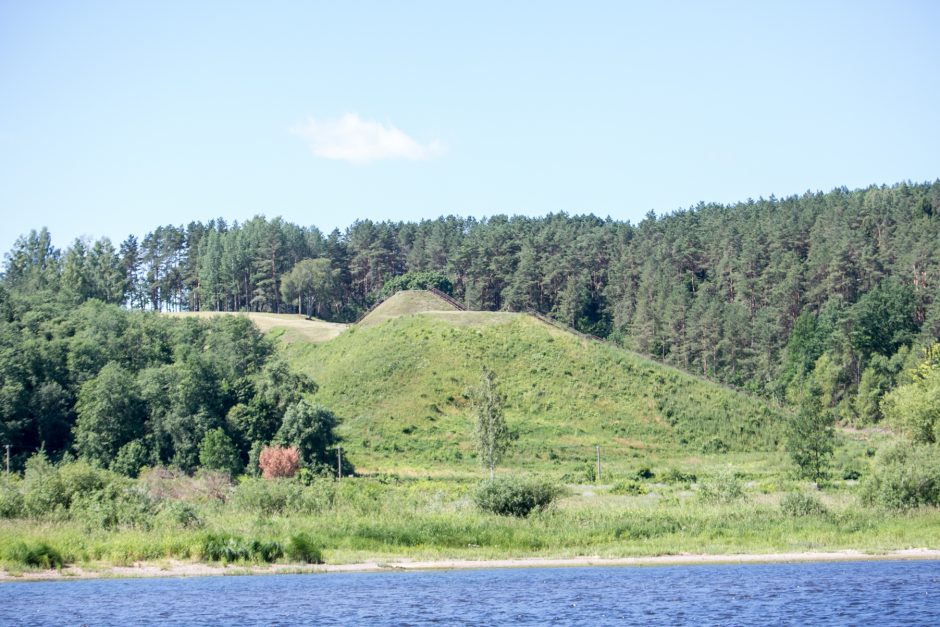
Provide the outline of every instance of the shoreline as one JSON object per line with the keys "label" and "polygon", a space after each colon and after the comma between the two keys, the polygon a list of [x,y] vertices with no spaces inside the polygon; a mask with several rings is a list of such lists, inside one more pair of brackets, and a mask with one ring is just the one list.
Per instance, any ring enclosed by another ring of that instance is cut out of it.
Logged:
{"label": "shoreline", "polygon": [[940,560],[940,549],[910,548],[879,553],[868,553],[858,550],[814,552],[791,552],[743,554],[684,554],[636,557],[606,558],[598,556],[583,556],[571,558],[542,558],[538,557],[476,560],[463,559],[423,560],[399,559],[392,561],[369,561],[346,564],[277,564],[261,566],[245,565],[215,565],[206,563],[171,560],[163,562],[139,562],[129,566],[112,566],[99,569],[88,569],[76,566],[45,570],[25,571],[15,574],[0,569],[0,584],[12,582],[63,581],[115,578],[201,577],[205,576],[298,574],[360,573],[521,568],[606,567],[634,567],[725,564],[767,564],[792,563],[907,560]]}

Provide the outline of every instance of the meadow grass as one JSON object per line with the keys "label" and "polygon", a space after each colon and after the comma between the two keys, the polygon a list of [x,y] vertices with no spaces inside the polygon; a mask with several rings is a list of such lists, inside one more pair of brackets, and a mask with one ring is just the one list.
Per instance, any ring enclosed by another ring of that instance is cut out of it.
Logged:
{"label": "meadow grass", "polygon": [[[168,559],[210,561],[206,543],[231,540],[239,546],[279,546],[276,561],[289,561],[290,549],[300,534],[306,547],[328,563],[347,563],[371,560],[597,556],[614,557],[695,554],[765,553],[854,549],[877,552],[910,547],[940,548],[940,513],[935,507],[899,512],[860,507],[850,485],[823,492],[824,511],[796,517],[781,507],[782,492],[764,494],[749,486],[740,499],[727,503],[703,502],[696,485],[670,485],[649,481],[649,495],[619,496],[598,485],[572,485],[552,507],[524,518],[481,513],[471,501],[476,479],[420,479],[385,476],[347,479],[340,482],[322,480],[310,488],[295,484],[292,490],[316,492],[317,498],[297,499],[277,512],[262,508],[257,500],[229,498],[227,502],[193,501],[199,522],[197,526],[175,524],[167,517],[156,517],[150,525],[104,529],[80,520],[0,520],[0,559],[6,569],[16,572],[31,568],[17,559],[17,547],[47,545],[67,563],[98,567]],[[235,552],[233,562],[265,562],[271,559]],[[259,481],[252,489],[266,489],[267,483]],[[787,487],[805,490],[805,485],[794,484]]]}

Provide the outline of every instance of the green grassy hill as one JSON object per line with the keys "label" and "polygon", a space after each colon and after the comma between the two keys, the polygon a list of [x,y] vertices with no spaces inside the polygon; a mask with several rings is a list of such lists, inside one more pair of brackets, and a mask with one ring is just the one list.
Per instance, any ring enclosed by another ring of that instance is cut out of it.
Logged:
{"label": "green grassy hill", "polygon": [[365,471],[470,472],[477,467],[472,444],[472,416],[465,392],[479,381],[483,364],[493,370],[506,400],[506,419],[519,436],[505,464],[525,468],[575,468],[593,457],[595,444],[600,444],[605,464],[623,467],[635,466],[652,457],[694,456],[715,451],[775,451],[782,436],[782,414],[758,400],[605,344],[586,341],[523,314],[482,312],[434,311],[405,315],[417,302],[427,309],[429,300],[416,293],[402,293],[376,310],[385,320],[353,327],[327,343],[293,343],[284,349],[295,367],[313,377],[320,387],[315,399],[333,410],[343,421],[340,430],[349,459]]}

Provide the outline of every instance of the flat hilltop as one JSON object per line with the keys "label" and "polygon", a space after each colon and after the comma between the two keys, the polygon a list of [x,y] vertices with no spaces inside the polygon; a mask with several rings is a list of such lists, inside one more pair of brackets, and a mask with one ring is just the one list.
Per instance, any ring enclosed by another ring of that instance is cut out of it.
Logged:
{"label": "flat hilltop", "polygon": [[398,292],[381,302],[366,314],[357,324],[361,327],[370,327],[400,316],[431,312],[455,312],[459,311],[455,306],[429,291],[421,290],[403,290]]}
{"label": "flat hilltop", "polygon": [[262,332],[278,336],[287,343],[300,342],[312,342],[317,343],[329,341],[336,337],[350,326],[346,324],[329,322],[296,314],[281,314],[250,312],[220,312],[203,311],[199,312],[178,312],[167,314],[172,316],[187,317],[210,317],[224,315],[240,315],[248,317]]}

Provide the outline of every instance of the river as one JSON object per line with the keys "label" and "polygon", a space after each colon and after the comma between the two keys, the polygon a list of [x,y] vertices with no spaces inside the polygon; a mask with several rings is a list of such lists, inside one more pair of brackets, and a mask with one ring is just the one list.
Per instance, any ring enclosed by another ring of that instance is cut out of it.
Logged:
{"label": "river", "polygon": [[400,625],[419,624],[465,625],[541,624],[614,625],[634,624],[763,625],[773,624],[940,625],[940,561],[869,561],[863,562],[633,567],[545,568],[408,572],[62,581],[54,582],[15,582],[0,584],[0,625],[247,625],[336,624]]}

